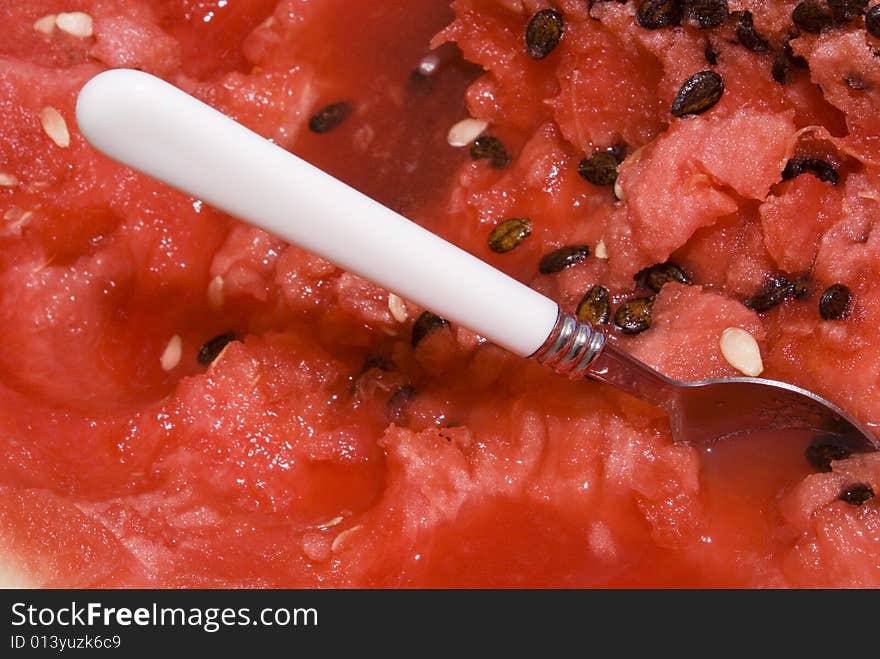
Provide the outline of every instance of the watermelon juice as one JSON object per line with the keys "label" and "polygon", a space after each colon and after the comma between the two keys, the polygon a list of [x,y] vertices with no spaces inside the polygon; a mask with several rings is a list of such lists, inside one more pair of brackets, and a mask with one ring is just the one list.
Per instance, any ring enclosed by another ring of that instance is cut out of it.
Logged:
{"label": "watermelon juice", "polygon": [[849,455],[815,438],[767,434],[702,449],[672,444],[667,419],[657,410],[597,383],[565,380],[304,251],[105,159],[88,146],[73,122],[76,94],[86,81],[107,68],[128,67],[155,73],[561,303],[562,308],[608,328],[612,341],[669,376],[685,380],[757,373],[817,391],[874,427],[880,422],[880,346],[874,329],[880,322],[880,118],[880,9],[875,2],[484,0],[323,0],[5,0],[0,6],[5,38],[0,48],[0,467],[0,577],[8,585],[55,587],[880,587],[880,458]]}

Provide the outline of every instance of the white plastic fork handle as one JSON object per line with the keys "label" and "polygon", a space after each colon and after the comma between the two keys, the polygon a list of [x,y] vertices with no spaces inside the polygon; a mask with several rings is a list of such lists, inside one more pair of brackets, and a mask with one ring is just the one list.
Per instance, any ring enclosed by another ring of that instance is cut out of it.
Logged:
{"label": "white plastic fork handle", "polygon": [[328,260],[481,335],[518,355],[529,356],[540,348],[553,329],[558,313],[558,304],[339,181],[159,78],[134,70],[117,69],[101,73],[86,84],[78,97],[76,112],[80,131],[95,148],[121,163],[164,182]]}

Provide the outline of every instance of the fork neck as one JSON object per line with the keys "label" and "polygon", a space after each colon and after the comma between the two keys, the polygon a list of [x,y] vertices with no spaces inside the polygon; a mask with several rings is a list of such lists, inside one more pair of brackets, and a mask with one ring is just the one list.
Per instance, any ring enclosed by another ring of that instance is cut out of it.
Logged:
{"label": "fork neck", "polygon": [[558,373],[574,378],[585,377],[611,385],[642,400],[662,408],[667,408],[674,403],[677,388],[674,382],[608,342],[606,334],[599,328],[578,320],[573,316],[560,311],[554,328],[540,349],[533,355],[535,359]]}
{"label": "fork neck", "polygon": [[591,363],[587,377],[613,386],[635,397],[668,411],[675,401],[678,391],[676,383],[610,343],[606,343],[600,352]]}

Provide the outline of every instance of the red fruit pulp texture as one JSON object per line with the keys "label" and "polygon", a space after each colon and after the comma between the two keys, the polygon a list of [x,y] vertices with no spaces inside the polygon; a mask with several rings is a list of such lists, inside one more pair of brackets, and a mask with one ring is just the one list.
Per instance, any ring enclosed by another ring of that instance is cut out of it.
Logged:
{"label": "red fruit pulp texture", "polygon": [[[880,181],[878,41],[866,34],[862,18],[789,44],[809,67],[790,67],[783,85],[770,72],[789,31],[794,3],[728,2],[732,11],[749,9],[772,50],[753,54],[735,42],[735,18],[713,31],[685,26],[649,31],[635,24],[633,3],[555,1],[566,23],[560,45],[541,61],[528,58],[523,39],[529,16],[551,3],[524,0],[388,0],[377,4],[347,0],[14,0],[0,5],[6,35],[0,49],[0,323],[0,575],[10,584],[46,586],[269,587],[581,586],[749,587],[880,586],[880,511],[874,499],[858,507],[837,500],[843,487],[858,482],[880,488],[880,463],[874,455],[841,460],[827,473],[812,473],[803,456],[805,441],[773,433],[703,449],[674,445],[662,413],[599,384],[567,381],[489,344],[463,328],[443,326],[412,347],[410,330],[422,310],[408,303],[403,323],[389,313],[388,292],[108,160],[89,147],[73,124],[76,92],[105,68],[132,67],[155,73],[546,294],[570,312],[596,282],[609,287],[615,305],[638,293],[632,275],[670,257],[687,271],[695,285],[665,284],[653,305],[653,327],[633,337],[610,331],[619,345],[673,378],[690,379],[736,375],[718,348],[725,327],[743,327],[759,340],[767,376],[793,382],[831,398],[869,424],[880,423],[878,321]],[[467,115],[486,120],[513,160],[501,170],[446,144],[447,129]],[[673,118],[668,108],[685,79],[706,68],[721,74],[726,88],[718,104],[700,116]],[[582,157],[621,143],[628,147],[618,180],[623,202],[577,175]],[[809,294],[759,314],[743,305],[772,274],[807,275]],[[497,254],[486,245],[490,230],[506,217],[530,217],[533,233],[511,253]],[[554,248],[587,243],[595,255],[557,274],[538,275],[539,258]],[[78,10],[94,19],[91,37],[33,29],[43,16]],[[840,175],[836,186],[807,174],[783,182],[782,169],[791,157],[823,157]],[[468,60],[454,59],[429,78],[411,75],[432,42],[454,41]],[[834,282],[849,286],[854,302],[846,320],[822,321],[817,298]],[[307,130],[312,114],[338,100],[350,102],[353,111],[336,129],[320,135]],[[46,134],[39,116],[49,106],[66,118],[71,144],[61,147]],[[228,331],[238,336],[209,367],[196,360],[204,342]]]}

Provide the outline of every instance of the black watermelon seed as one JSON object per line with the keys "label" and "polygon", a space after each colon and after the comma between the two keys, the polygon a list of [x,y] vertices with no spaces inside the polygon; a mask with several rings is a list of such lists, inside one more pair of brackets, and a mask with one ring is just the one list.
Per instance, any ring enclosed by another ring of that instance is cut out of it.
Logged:
{"label": "black watermelon seed", "polygon": [[588,257],[590,253],[590,248],[586,245],[572,245],[562,247],[547,254],[542,258],[539,264],[539,272],[542,274],[553,274],[575,265]]}
{"label": "black watermelon seed", "polygon": [[415,396],[417,392],[413,386],[409,385],[405,385],[400,387],[391,395],[386,403],[386,415],[389,420],[398,424],[403,419],[406,406]]}
{"label": "black watermelon seed", "polygon": [[383,371],[390,371],[394,370],[394,364],[389,360],[381,356],[372,356],[367,358],[362,369],[362,374],[370,370],[375,369]]}
{"label": "black watermelon seed", "polygon": [[860,75],[856,74],[850,74],[843,77],[843,79],[845,84],[851,89],[858,91],[862,91],[866,89],[867,85],[864,79]]}
{"label": "black watermelon seed", "polygon": [[643,28],[651,30],[659,29],[679,24],[681,17],[681,4],[680,0],[643,0],[637,4],[636,19],[637,23]]}
{"label": "black watermelon seed", "polygon": [[803,57],[794,55],[790,45],[790,40],[796,36],[796,33],[788,36],[782,47],[777,52],[771,70],[772,76],[775,81],[781,84],[787,83],[788,78],[788,73],[795,68],[808,68],[808,63]]}
{"label": "black watermelon seed", "polygon": [[437,76],[430,75],[426,75],[417,68],[411,71],[407,79],[406,88],[409,93],[422,95],[429,93],[435,86]]}
{"label": "black watermelon seed", "polygon": [[744,300],[744,306],[756,312],[764,312],[769,310],[779,304],[792,294],[795,285],[785,277],[779,276],[768,277],[761,291],[755,295]]}
{"label": "black watermelon seed", "polygon": [[626,156],[628,147],[625,143],[621,142],[605,149],[607,152],[614,156],[614,157],[618,163],[622,163]]}
{"label": "black watermelon seed", "polygon": [[418,317],[413,325],[411,343],[414,348],[426,337],[430,334],[449,325],[448,321],[437,315],[429,311],[425,311]]}
{"label": "black watermelon seed", "polygon": [[875,5],[867,11],[865,18],[865,23],[866,31],[873,37],[880,39],[880,5]]}
{"label": "black watermelon seed", "polygon": [[538,60],[542,59],[555,49],[563,35],[563,19],[561,14],[553,9],[544,9],[533,15],[528,23],[525,36],[527,53],[532,58]]}
{"label": "black watermelon seed", "polygon": [[707,70],[696,73],[685,82],[677,94],[671,106],[670,111],[673,116],[680,117],[699,114],[711,109],[720,99],[724,90],[724,85],[722,77],[714,71]]}
{"label": "black watermelon seed", "polygon": [[832,24],[832,17],[830,12],[823,7],[815,0],[805,0],[796,6],[792,13],[792,19],[795,25],[800,29],[809,33],[818,33]]}
{"label": "black watermelon seed", "polygon": [[790,296],[798,300],[803,300],[809,297],[811,291],[808,277],[805,275],[797,278],[792,282]]}
{"label": "black watermelon seed", "polygon": [[527,218],[510,218],[498,224],[491,232],[489,236],[488,243],[491,250],[497,253],[503,253],[510,252],[518,246],[531,234],[532,228],[532,222]]}
{"label": "black watermelon seed", "polygon": [[578,320],[592,324],[606,324],[610,318],[610,294],[608,289],[600,285],[594,285],[588,290],[579,303],[576,309],[576,315]]}
{"label": "black watermelon seed", "polygon": [[771,70],[771,75],[776,82],[783,84],[787,82],[789,71],[793,68],[791,60],[791,49],[787,42],[776,54]]}
{"label": "black watermelon seed", "polygon": [[822,159],[813,157],[794,157],[788,161],[782,173],[782,180],[789,180],[807,172],[822,181],[837,185],[839,181],[838,174],[834,166]]}
{"label": "black watermelon seed", "polygon": [[701,29],[710,29],[720,27],[727,20],[729,12],[727,0],[684,0],[683,4],[684,14],[688,21]]}
{"label": "black watermelon seed", "polygon": [[821,317],[825,320],[838,320],[846,318],[849,314],[852,301],[852,294],[849,288],[843,284],[834,284],[825,290],[822,294],[819,301],[819,310]]}
{"label": "black watermelon seed", "polygon": [[620,329],[622,333],[631,335],[640,333],[650,328],[652,321],[652,313],[653,297],[642,297],[632,299],[626,302],[619,307],[614,316],[614,323]]}
{"label": "black watermelon seed", "polygon": [[841,25],[852,20],[865,13],[867,8],[868,0],[827,0],[831,15],[832,21],[835,25]]}
{"label": "black watermelon seed", "polygon": [[876,496],[873,490],[868,484],[862,483],[858,483],[847,486],[839,496],[840,500],[854,506],[860,506]]}
{"label": "black watermelon seed", "polygon": [[237,340],[237,335],[231,331],[217,336],[204,343],[197,354],[197,359],[198,363],[204,366],[208,366],[214,362],[226,346],[231,342]]}
{"label": "black watermelon seed", "polygon": [[693,282],[683,270],[675,263],[668,261],[667,262],[651,266],[640,271],[633,277],[637,284],[658,293],[664,284],[671,282],[676,282],[690,286]]}
{"label": "black watermelon seed", "polygon": [[470,150],[471,157],[475,160],[488,159],[490,166],[497,169],[501,169],[507,166],[510,162],[511,158],[503,143],[497,138],[493,136],[485,135],[477,138],[473,143]]}
{"label": "black watermelon seed", "polygon": [[831,461],[841,460],[849,458],[851,454],[851,450],[840,442],[836,437],[830,435],[816,438],[807,448],[805,452],[805,456],[809,464],[818,472],[829,472],[832,470],[831,465]]}
{"label": "black watermelon seed", "polygon": [[712,42],[708,39],[706,39],[704,47],[704,56],[707,63],[714,66],[718,63],[718,52],[714,48]]}
{"label": "black watermelon seed", "polygon": [[743,11],[739,16],[736,31],[737,39],[741,45],[751,52],[766,52],[769,48],[769,44],[767,40],[757,32],[754,26],[752,13],[749,11]]}
{"label": "black watermelon seed", "polygon": [[597,151],[581,160],[578,165],[578,172],[582,178],[595,185],[600,186],[613,186],[617,178],[619,161],[617,157],[613,152],[607,150],[605,151]]}
{"label": "black watermelon seed", "polygon": [[342,101],[328,105],[321,109],[312,116],[309,122],[309,127],[312,132],[319,134],[325,133],[330,131],[337,127],[348,117],[352,110],[352,104],[346,101]]}

